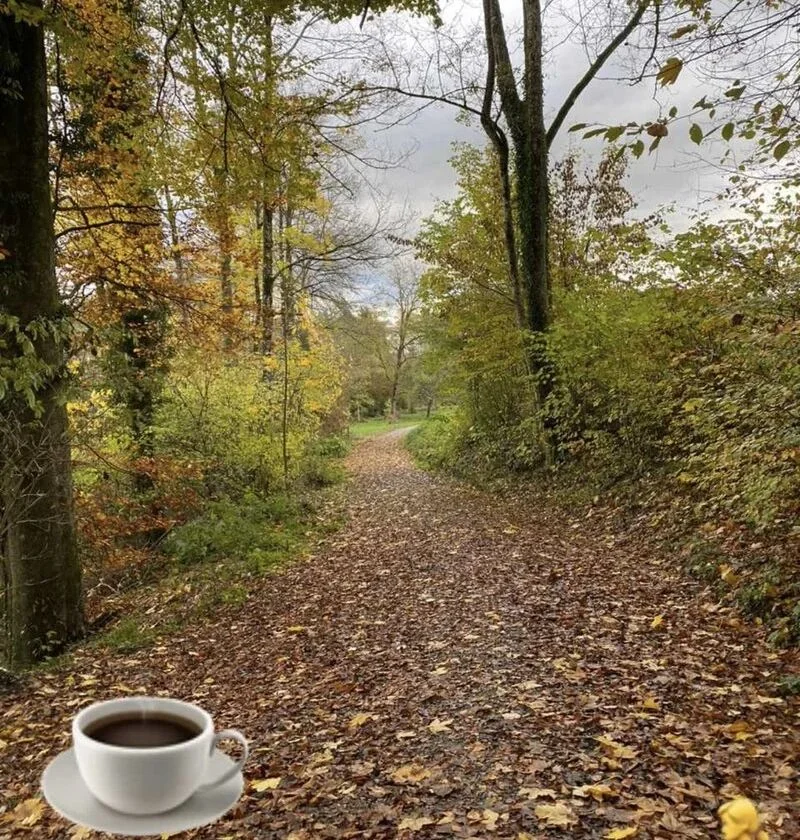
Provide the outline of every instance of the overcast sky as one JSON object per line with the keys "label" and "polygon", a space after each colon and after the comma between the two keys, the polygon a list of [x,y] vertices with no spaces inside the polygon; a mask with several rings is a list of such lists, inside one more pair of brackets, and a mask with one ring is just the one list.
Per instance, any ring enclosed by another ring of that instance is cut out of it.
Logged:
{"label": "overcast sky", "polygon": [[[451,198],[455,193],[454,174],[448,163],[454,141],[467,141],[483,146],[486,139],[479,125],[465,126],[456,122],[456,109],[446,106],[432,106],[423,111],[413,122],[384,131],[374,127],[366,130],[367,141],[390,146],[396,150],[413,148],[404,165],[381,176],[382,188],[392,194],[392,202],[397,205],[409,204],[417,220],[431,212],[437,200]],[[685,227],[692,211],[707,208],[709,199],[725,185],[727,176],[720,169],[700,159],[698,147],[688,139],[688,124],[681,123],[656,152],[630,162],[628,186],[638,202],[637,213],[646,214],[669,205],[676,208],[670,219],[675,228]],[[556,159],[571,147],[578,149],[590,161],[598,159],[603,147],[601,139],[582,140],[578,134],[566,131],[574,123],[619,123],[652,119],[675,103],[683,111],[707,92],[707,88],[685,70],[676,86],[655,92],[651,81],[635,86],[613,80],[624,73],[621,63],[611,62],[583,94],[568,117],[552,152]],[[588,65],[582,45],[573,39],[551,52],[546,61],[546,113],[549,120]],[[502,0],[504,17],[510,29],[518,16],[519,0]],[[459,14],[479,18],[478,7],[458,3]],[[703,144],[702,151],[707,160],[713,160],[713,148]],[[445,3],[445,11],[455,5]]]}

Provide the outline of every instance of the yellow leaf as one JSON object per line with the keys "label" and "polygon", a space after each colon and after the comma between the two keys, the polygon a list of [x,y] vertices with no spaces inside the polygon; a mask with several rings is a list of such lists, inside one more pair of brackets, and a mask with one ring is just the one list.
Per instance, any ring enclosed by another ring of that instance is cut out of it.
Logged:
{"label": "yellow leaf", "polygon": [[35,825],[42,817],[44,806],[41,798],[37,797],[27,799],[19,803],[12,812],[8,815],[8,819],[20,827]]}
{"label": "yellow leaf", "polygon": [[497,828],[497,822],[500,817],[500,813],[490,809],[484,809],[481,816],[481,821],[485,828],[490,831],[495,831]]}
{"label": "yellow leaf", "polygon": [[634,837],[638,831],[638,826],[633,826],[626,828],[619,828],[610,830],[605,836],[606,840],[623,840],[626,838]]}
{"label": "yellow leaf", "polygon": [[402,766],[392,772],[391,777],[396,784],[401,784],[418,783],[430,776],[430,771],[420,764],[413,762]]}
{"label": "yellow leaf", "polygon": [[660,705],[656,698],[651,695],[647,695],[642,701],[641,705],[643,709],[656,711],[660,710]]}
{"label": "yellow leaf", "polygon": [[428,726],[429,731],[433,734],[437,734],[451,731],[449,726],[453,723],[453,719],[448,719],[443,721],[437,718],[436,717]]}
{"label": "yellow leaf", "polygon": [[683,63],[678,57],[670,57],[664,64],[657,73],[657,79],[662,87],[676,82],[680,74],[683,67]]}
{"label": "yellow leaf", "polygon": [[606,736],[601,736],[593,738],[599,743],[615,758],[620,759],[632,759],[636,757],[637,753],[636,751],[621,744]]}
{"label": "yellow leaf", "polygon": [[436,821],[432,818],[424,816],[420,817],[406,817],[399,823],[398,828],[399,832],[405,830],[415,832],[420,830],[426,826],[433,824]]}
{"label": "yellow leaf", "polygon": [[719,571],[721,579],[730,586],[734,586],[738,583],[739,579],[732,567],[727,564],[721,564],[719,567]]}
{"label": "yellow leaf", "polygon": [[258,792],[262,792],[266,790],[272,790],[278,788],[282,777],[273,777],[260,780],[255,780],[251,782],[251,787]]}
{"label": "yellow leaf", "polygon": [[544,822],[549,827],[562,827],[566,828],[577,823],[578,821],[577,817],[567,804],[563,802],[558,802],[553,805],[540,805],[536,807],[535,812],[536,817]]}
{"label": "yellow leaf", "polygon": [[89,840],[93,834],[92,830],[84,826],[78,826],[76,825],[70,830],[69,835],[72,840]]}
{"label": "yellow leaf", "polygon": [[361,726],[375,717],[371,713],[358,713],[352,717],[348,723],[348,727],[352,729],[357,728]]}
{"label": "yellow leaf", "polygon": [[299,633],[305,630],[305,626],[299,625],[295,625],[287,627],[287,631],[291,633]]}
{"label": "yellow leaf", "polygon": [[650,627],[655,630],[658,629],[662,626],[664,619],[664,615],[657,615],[652,621]]}
{"label": "yellow leaf", "polygon": [[618,795],[612,788],[604,784],[598,784],[596,785],[586,785],[573,789],[573,796],[584,798],[590,796],[599,802],[603,801],[604,797],[614,797]]}

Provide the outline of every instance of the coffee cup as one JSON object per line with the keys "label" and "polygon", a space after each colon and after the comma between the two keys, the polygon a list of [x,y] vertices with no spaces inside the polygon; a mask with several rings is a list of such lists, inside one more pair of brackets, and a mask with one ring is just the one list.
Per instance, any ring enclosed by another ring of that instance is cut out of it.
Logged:
{"label": "coffee cup", "polygon": [[[117,811],[132,815],[153,815],[176,808],[196,793],[209,790],[225,782],[239,772],[247,759],[248,745],[243,735],[234,729],[215,732],[211,716],[199,706],[174,699],[151,697],[129,697],[96,703],[82,710],[73,720],[72,729],[73,744],[79,772],[88,789],[100,802]],[[241,744],[242,754],[238,761],[211,781],[204,782],[214,748],[223,740],[235,740]]]}

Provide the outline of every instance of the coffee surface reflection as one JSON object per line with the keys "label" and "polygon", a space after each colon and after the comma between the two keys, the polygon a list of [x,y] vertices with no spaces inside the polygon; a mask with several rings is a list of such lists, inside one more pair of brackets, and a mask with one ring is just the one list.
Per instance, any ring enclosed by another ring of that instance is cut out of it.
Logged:
{"label": "coffee surface reflection", "polygon": [[96,741],[110,745],[133,748],[148,748],[170,746],[188,741],[199,735],[202,729],[188,719],[162,713],[156,713],[144,715],[127,713],[104,717],[94,722],[84,730],[86,735]]}

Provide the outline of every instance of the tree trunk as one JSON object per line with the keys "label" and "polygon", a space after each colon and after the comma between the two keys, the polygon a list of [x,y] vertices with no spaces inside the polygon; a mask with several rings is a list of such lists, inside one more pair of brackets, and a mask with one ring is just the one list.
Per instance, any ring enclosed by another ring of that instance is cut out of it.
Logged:
{"label": "tree trunk", "polygon": [[[552,387],[552,378],[545,345],[544,334],[550,323],[550,299],[547,246],[549,205],[548,178],[548,140],[543,111],[542,36],[540,0],[523,0],[523,49],[524,53],[523,96],[519,94],[505,34],[498,0],[484,0],[486,41],[491,67],[490,82],[497,85],[513,148],[513,169],[519,237],[516,243],[518,259],[519,281],[524,299],[525,325],[528,345],[527,362],[530,371],[536,378],[536,388],[539,405],[543,405]],[[484,126],[497,148],[497,141],[484,118]],[[509,237],[506,230],[507,248]]]}
{"label": "tree trunk", "polygon": [[[233,310],[232,254],[233,248],[233,233],[227,206],[221,213],[221,225],[219,238],[220,260],[220,283],[221,307],[226,316],[230,316]],[[226,333],[230,326],[226,324]]]}
{"label": "tree trunk", "polygon": [[270,201],[265,198],[262,211],[262,272],[260,317],[261,335],[261,343],[260,350],[263,355],[272,355],[274,348],[274,288],[275,284],[274,263],[274,235],[273,231],[274,213]]}
{"label": "tree trunk", "polygon": [[[260,340],[260,349],[263,356],[272,355],[274,348],[274,324],[275,252],[274,225],[275,183],[277,169],[272,169],[268,160],[263,159],[262,234],[262,264],[261,305],[259,315],[261,333]],[[272,40],[273,28],[272,15],[264,13],[264,47],[263,60],[265,76],[267,123],[266,128],[267,136],[264,140],[264,150],[272,150],[269,121],[271,116],[273,100],[273,44]]]}
{"label": "tree trunk", "polygon": [[[11,667],[25,666],[57,650],[82,633],[81,578],[74,534],[69,442],[67,435],[67,419],[62,390],[64,347],[55,333],[38,330],[33,343],[36,357],[47,365],[50,372],[32,389],[39,411],[34,411],[17,392],[0,399],[0,432],[3,457],[0,482],[0,658]],[[14,14],[0,11],[0,245],[4,259],[0,260],[0,315],[17,319],[20,332],[36,321],[53,329],[63,322],[54,266],[54,244],[48,167],[47,88],[44,40],[42,27],[15,20]],[[41,3],[22,0],[21,6],[35,14]],[[2,332],[14,332],[6,322]]]}
{"label": "tree trunk", "polygon": [[186,280],[185,273],[185,268],[181,248],[181,241],[177,218],[177,212],[174,206],[171,193],[168,184],[164,184],[164,191],[166,210],[166,215],[170,233],[171,254],[175,268],[176,280],[181,286],[185,285]]}
{"label": "tree trunk", "polygon": [[401,342],[396,353],[391,389],[390,404],[390,416],[392,420],[397,419],[397,401],[401,372],[404,361],[404,344]]}
{"label": "tree trunk", "polygon": [[523,130],[512,132],[515,149],[515,166],[519,205],[520,251],[523,285],[527,298],[528,327],[533,333],[542,333],[548,328],[550,321],[550,301],[547,240],[549,208],[547,132],[545,128],[542,61],[542,26],[539,0],[523,0],[525,70],[524,75]]}

